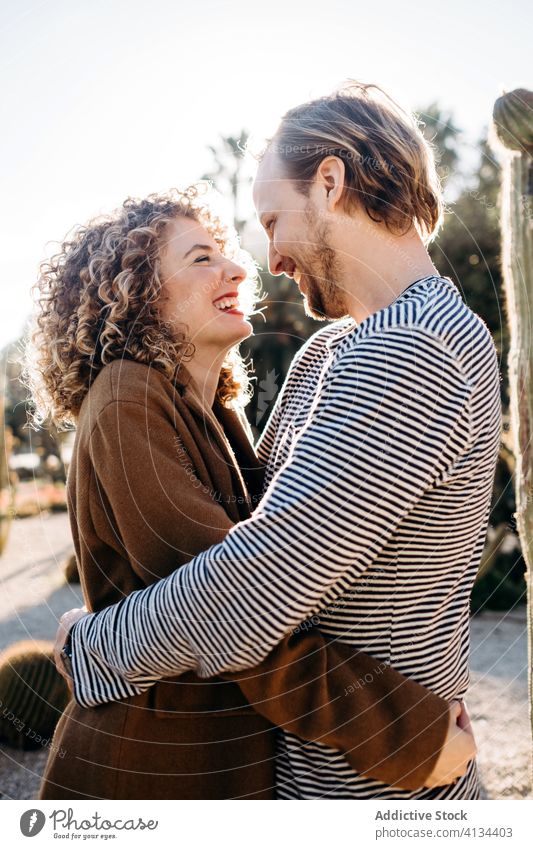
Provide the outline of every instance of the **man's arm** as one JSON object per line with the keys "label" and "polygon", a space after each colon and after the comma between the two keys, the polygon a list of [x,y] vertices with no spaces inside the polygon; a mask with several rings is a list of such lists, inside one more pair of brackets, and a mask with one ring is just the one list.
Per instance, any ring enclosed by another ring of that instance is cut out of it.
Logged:
{"label": "man's arm", "polygon": [[[446,785],[460,777],[476,754],[476,747],[465,705],[457,701],[450,703],[385,664],[337,640],[329,640],[315,627],[285,637],[258,667],[240,672],[223,673],[222,677],[237,684],[255,710],[273,723],[307,741],[322,743],[341,752],[355,771],[393,786],[408,790]],[[87,613],[86,609],[70,611],[62,616],[54,650],[57,667],[72,690],[70,652],[63,654],[71,626]]]}
{"label": "man's arm", "polygon": [[336,365],[305,429],[301,432],[289,460],[276,476],[252,518],[234,527],[223,542],[214,546],[158,584],[132,594],[117,605],[80,621],[73,628],[73,663],[75,694],[79,703],[90,705],[142,691],[157,679],[193,668],[205,677],[257,665],[290,629],[321,608],[326,593],[329,601],[352,584],[373,563],[401,521],[419,499],[456,460],[469,436],[467,406],[469,387],[451,355],[438,339],[421,329],[391,329],[363,341]]}

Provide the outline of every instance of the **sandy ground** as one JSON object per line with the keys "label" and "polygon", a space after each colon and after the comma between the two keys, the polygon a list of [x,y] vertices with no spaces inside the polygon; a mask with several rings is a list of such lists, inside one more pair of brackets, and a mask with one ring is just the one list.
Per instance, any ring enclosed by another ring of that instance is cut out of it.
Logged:
{"label": "sandy ground", "polygon": [[[472,619],[471,689],[467,701],[479,747],[479,764],[485,798],[510,799],[531,798],[530,765],[531,750],[527,700],[527,644],[525,624],[525,610],[522,606],[509,613],[487,613]],[[44,515],[14,522],[6,551],[0,561],[0,649],[20,639],[53,639],[58,617],[65,610],[80,604],[79,587],[65,584],[61,569],[63,561],[72,548],[66,514]],[[47,755],[46,751],[22,753],[4,746],[0,751],[0,799],[35,799]]]}

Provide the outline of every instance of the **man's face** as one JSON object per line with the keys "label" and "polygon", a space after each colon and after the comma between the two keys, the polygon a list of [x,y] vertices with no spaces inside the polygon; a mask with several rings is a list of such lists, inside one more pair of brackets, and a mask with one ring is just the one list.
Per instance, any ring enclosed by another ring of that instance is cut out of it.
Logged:
{"label": "man's face", "polygon": [[260,164],[254,184],[253,197],[258,217],[269,238],[269,269],[271,274],[278,275],[284,273],[295,280],[305,300],[305,308],[308,315],[319,320],[340,318],[348,313],[340,281],[340,265],[336,252],[331,243],[331,217],[321,211],[313,199],[313,190],[308,197],[298,192],[293,182],[285,176],[282,164],[275,153],[268,151]]}

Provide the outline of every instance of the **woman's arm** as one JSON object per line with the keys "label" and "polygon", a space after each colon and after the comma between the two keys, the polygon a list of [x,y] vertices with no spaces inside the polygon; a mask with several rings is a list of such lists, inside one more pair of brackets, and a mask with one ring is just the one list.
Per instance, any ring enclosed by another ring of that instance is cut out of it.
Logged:
{"label": "woman's arm", "polygon": [[[343,752],[350,766],[358,772],[389,785],[412,791],[425,785],[434,768],[446,742],[450,713],[450,704],[413,680],[406,677],[386,664],[337,640],[328,640],[316,627],[287,635],[257,667],[239,672],[225,673],[221,677],[237,682],[250,704],[273,723],[307,741],[317,742]],[[438,783],[447,783],[444,774]]]}

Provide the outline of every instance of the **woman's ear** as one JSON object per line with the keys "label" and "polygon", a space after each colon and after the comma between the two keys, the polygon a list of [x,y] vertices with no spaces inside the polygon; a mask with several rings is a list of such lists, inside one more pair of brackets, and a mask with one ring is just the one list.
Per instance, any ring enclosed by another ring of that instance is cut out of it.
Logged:
{"label": "woman's ear", "polygon": [[333,212],[339,203],[344,189],[345,173],[345,165],[342,159],[336,156],[327,156],[321,162],[316,173],[316,178],[322,203],[326,207],[328,212]]}

